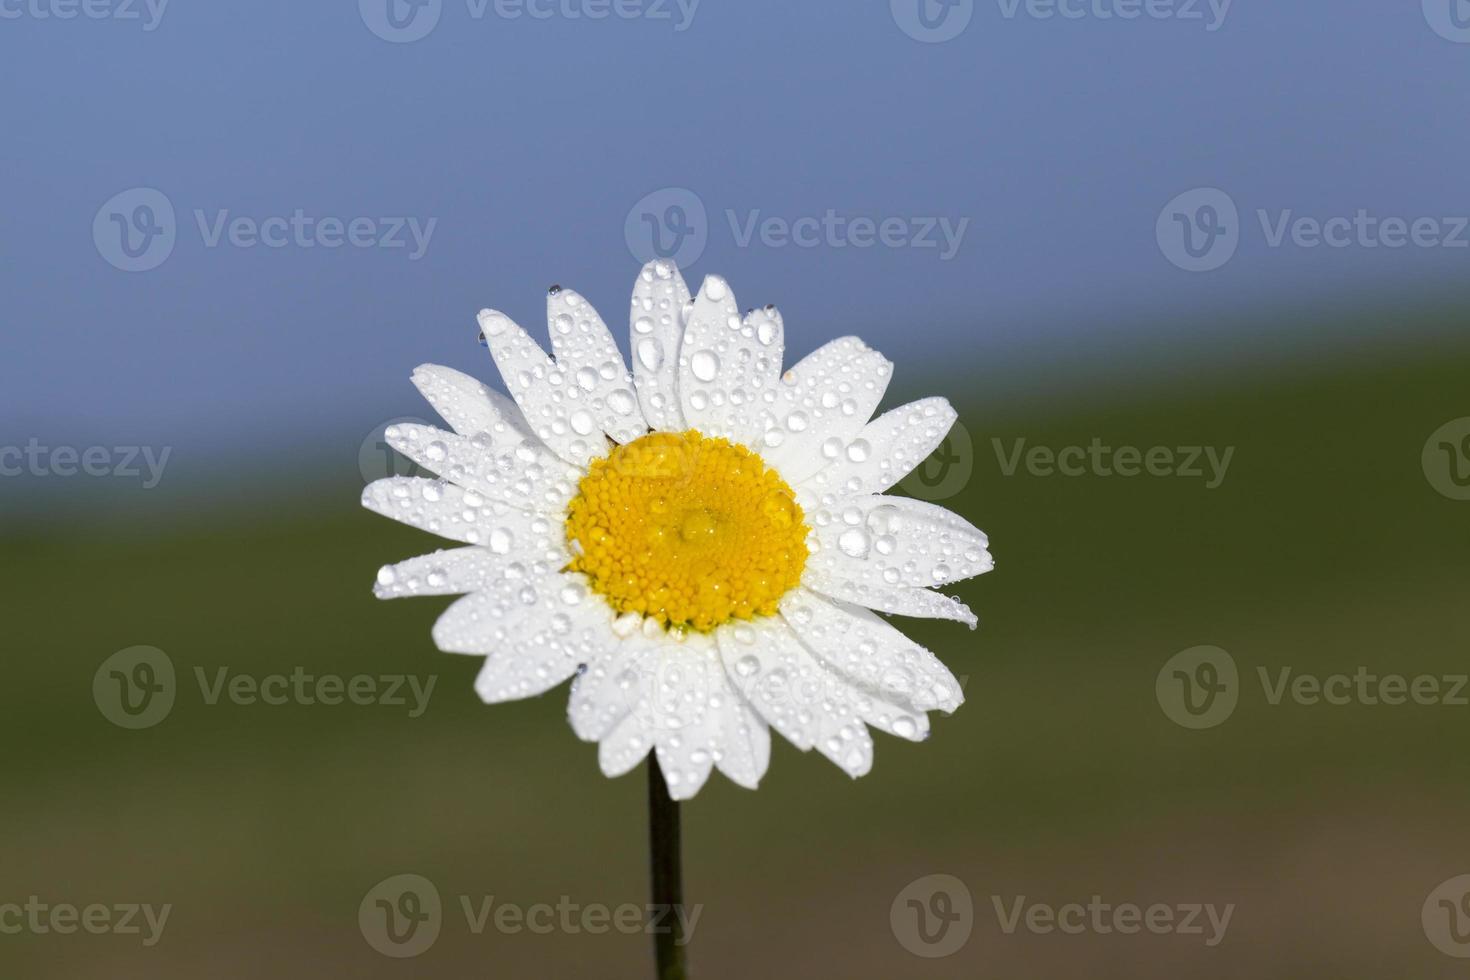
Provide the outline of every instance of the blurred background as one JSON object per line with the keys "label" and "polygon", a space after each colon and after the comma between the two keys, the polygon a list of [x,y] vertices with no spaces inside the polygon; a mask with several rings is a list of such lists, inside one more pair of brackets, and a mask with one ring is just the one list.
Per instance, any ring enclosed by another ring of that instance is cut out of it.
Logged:
{"label": "blurred background", "polygon": [[[610,781],[564,723],[565,692],[488,709],[471,690],[477,661],[435,652],[428,630],[447,600],[376,603],[369,588],[379,565],[433,549],[435,540],[359,509],[363,483],[410,467],[381,444],[389,420],[434,417],[407,380],[417,363],[445,363],[498,384],[473,314],[493,305],[540,333],[544,287],[561,282],[592,299],[616,333],[638,264],[657,255],[728,277],[745,306],[776,302],[785,314],[789,363],[837,334],[858,333],[898,363],[886,406],[937,392],[956,402],[962,425],[902,490],[953,508],[990,533],[998,570],[956,590],[981,616],[980,628],[900,621],[965,680],[968,703],[919,747],[880,735],[874,772],[857,782],[779,740],[758,793],[716,777],[685,810],[686,898],[701,907],[691,954],[696,977],[1453,977],[1470,954],[1467,577],[1470,530],[1469,3],[1359,0],[900,0],[796,5],[769,0],[256,0],[0,0],[0,317],[0,584],[6,620],[0,864],[0,975],[30,978],[649,976],[651,943],[639,932],[477,926],[464,907],[617,907],[648,902],[643,771]],[[438,940],[411,959],[383,955],[358,920],[381,882],[407,873],[429,880],[443,903]],[[218,680],[296,674],[412,678],[432,694],[335,705],[209,696]],[[141,659],[174,672],[170,700],[136,717],[107,701],[109,671]],[[59,934],[35,906],[109,909],[97,929]],[[1116,928],[1125,907],[1169,909],[1172,925],[1127,933]],[[131,904],[170,907],[165,925],[116,928]],[[1109,908],[1069,932],[1046,924],[1072,903]]]}

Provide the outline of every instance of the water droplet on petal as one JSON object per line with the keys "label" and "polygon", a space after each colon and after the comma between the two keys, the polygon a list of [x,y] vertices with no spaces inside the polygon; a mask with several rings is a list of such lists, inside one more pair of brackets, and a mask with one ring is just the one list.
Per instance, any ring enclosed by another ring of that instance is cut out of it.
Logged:
{"label": "water droplet on petal", "polygon": [[569,422],[572,429],[580,435],[589,435],[595,427],[595,422],[591,414],[585,410],[579,410],[570,415]]}
{"label": "water droplet on petal", "polygon": [[695,378],[703,382],[709,382],[714,380],[718,373],[720,364],[718,356],[712,350],[700,350],[693,354],[690,362],[691,370]]}
{"label": "water droplet on petal", "polygon": [[840,549],[847,555],[854,558],[865,558],[870,550],[871,541],[867,532],[860,528],[852,528],[843,532],[838,541]]}
{"label": "water droplet on petal", "polygon": [[637,347],[638,358],[643,367],[649,371],[656,371],[661,365],[663,361],[663,350],[657,339],[650,337],[639,339]]}

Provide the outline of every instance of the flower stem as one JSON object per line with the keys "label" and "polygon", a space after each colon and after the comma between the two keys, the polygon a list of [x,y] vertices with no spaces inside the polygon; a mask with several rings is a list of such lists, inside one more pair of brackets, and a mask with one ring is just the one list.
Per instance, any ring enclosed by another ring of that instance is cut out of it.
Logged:
{"label": "flower stem", "polygon": [[652,902],[658,913],[657,927],[654,933],[657,980],[688,980],[684,926],[679,803],[671,798],[655,755],[650,752],[648,760],[650,855]]}

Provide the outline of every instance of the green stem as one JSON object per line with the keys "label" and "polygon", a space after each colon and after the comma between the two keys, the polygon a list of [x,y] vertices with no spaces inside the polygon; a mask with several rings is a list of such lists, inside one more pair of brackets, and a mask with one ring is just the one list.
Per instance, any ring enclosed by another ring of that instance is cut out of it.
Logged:
{"label": "green stem", "polygon": [[655,755],[651,751],[648,758],[650,854],[652,901],[658,911],[658,928],[654,935],[657,980],[688,980],[684,927],[679,803],[671,798]]}

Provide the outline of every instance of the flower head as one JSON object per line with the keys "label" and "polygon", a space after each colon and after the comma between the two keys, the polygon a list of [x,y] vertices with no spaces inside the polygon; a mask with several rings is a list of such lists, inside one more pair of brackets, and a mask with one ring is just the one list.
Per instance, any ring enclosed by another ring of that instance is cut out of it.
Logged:
{"label": "flower head", "polygon": [[632,373],[596,310],[575,292],[553,287],[547,301],[553,357],[505,315],[487,309],[478,316],[481,330],[514,401],[451,368],[422,365],[412,379],[453,431],[408,424],[389,426],[387,441],[440,479],[394,477],[372,483],[362,497],[369,509],[467,545],[383,567],[375,590],[380,597],[461,594],[433,627],[440,649],[486,657],[475,688],[487,703],[538,695],[573,677],[569,721],[580,738],[599,742],[602,771],[619,776],[655,750],[673,797],[692,797],[716,767],[737,783],[754,789],[769,763],[771,726],[802,750],[816,748],[854,777],[872,767],[871,726],[912,741],[927,737],[929,710],[953,711],[963,701],[959,683],[941,662],[874,612],[976,622],[967,607],[934,587],[991,570],[986,535],[943,507],[886,493],[941,443],[956,416],[944,398],[924,399],[872,418],[891,375],[891,363],[854,337],[833,340],[782,374],[783,323],[774,306],[741,315],[725,281],[710,276],[694,298],[671,262],[652,262],[637,277],[631,309]]}

